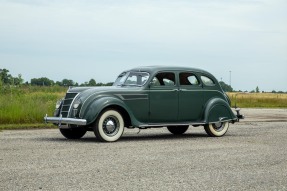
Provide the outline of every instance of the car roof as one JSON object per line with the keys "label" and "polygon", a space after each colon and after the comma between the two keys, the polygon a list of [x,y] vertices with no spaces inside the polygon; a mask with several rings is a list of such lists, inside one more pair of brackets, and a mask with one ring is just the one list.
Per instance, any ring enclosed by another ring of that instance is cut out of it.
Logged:
{"label": "car roof", "polygon": [[214,76],[213,75],[206,71],[198,68],[189,67],[175,66],[144,66],[140,67],[137,67],[130,70],[129,71],[147,72],[151,74],[156,73],[160,71],[193,71],[195,72],[208,74],[212,76]]}

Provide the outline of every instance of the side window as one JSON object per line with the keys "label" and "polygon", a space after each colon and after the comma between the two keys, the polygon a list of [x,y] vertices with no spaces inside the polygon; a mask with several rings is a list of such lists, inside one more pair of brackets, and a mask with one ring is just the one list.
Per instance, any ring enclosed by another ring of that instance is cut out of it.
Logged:
{"label": "side window", "polygon": [[162,73],[158,73],[152,80],[152,86],[174,86],[176,82],[175,81],[175,74],[171,72],[160,72]]}
{"label": "side window", "polygon": [[181,73],[179,75],[180,81],[180,85],[199,85],[199,81],[197,77],[194,74],[186,72]]}
{"label": "side window", "polygon": [[215,84],[215,82],[210,78],[206,76],[201,76],[201,79],[203,83],[207,86],[214,86]]}

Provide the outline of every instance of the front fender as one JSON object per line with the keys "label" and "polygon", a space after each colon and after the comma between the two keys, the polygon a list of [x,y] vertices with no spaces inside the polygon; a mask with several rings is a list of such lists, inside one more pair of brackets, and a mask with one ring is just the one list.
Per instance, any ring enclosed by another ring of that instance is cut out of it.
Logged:
{"label": "front fender", "polygon": [[88,120],[87,121],[87,125],[89,125],[94,122],[100,113],[101,111],[110,106],[119,106],[126,110],[129,115],[131,113],[129,108],[127,108],[123,101],[118,98],[109,96],[105,96],[107,97],[98,97],[98,98],[91,101],[82,107],[80,114],[80,118]]}
{"label": "front fender", "polygon": [[232,121],[237,119],[233,112],[232,111],[228,103],[224,100],[220,98],[212,98],[207,102],[204,113],[204,121],[207,123],[212,123],[226,121]]}

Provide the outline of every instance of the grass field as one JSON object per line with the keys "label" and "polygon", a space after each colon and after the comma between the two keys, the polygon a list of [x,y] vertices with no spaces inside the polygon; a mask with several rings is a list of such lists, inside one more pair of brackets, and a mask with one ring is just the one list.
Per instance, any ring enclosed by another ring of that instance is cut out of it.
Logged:
{"label": "grass field", "polygon": [[22,88],[11,88],[3,89],[0,93],[0,129],[27,128],[25,124],[29,124],[35,127],[47,127],[43,123],[43,118],[46,113],[51,116],[54,110],[56,101],[64,96],[68,88],[58,87],[24,87]]}
{"label": "grass field", "polygon": [[228,94],[231,100],[232,106],[233,107],[235,106],[235,102],[238,107],[247,108],[287,108],[287,94],[264,93],[263,93],[239,93],[233,92]]}
{"label": "grass field", "polygon": [[[1,87],[0,98],[0,129],[25,129],[30,127],[35,128],[52,127],[51,125],[47,125],[43,124],[43,118],[46,113],[50,116],[53,115],[54,110],[56,101],[63,97],[68,88],[62,87],[34,87],[28,86],[19,88],[15,87],[13,88],[7,87],[5,88]],[[230,97],[232,102],[232,106],[236,105],[243,108],[287,108],[287,94],[259,93],[228,93],[229,97]]]}

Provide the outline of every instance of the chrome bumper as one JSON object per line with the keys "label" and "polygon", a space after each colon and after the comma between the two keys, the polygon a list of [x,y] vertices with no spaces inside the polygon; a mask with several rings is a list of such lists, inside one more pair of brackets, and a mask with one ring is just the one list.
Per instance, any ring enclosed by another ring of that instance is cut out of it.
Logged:
{"label": "chrome bumper", "polygon": [[88,122],[84,119],[68,118],[62,118],[62,114],[60,117],[48,117],[47,113],[46,116],[44,118],[45,123],[49,123],[49,122],[51,123],[58,124],[58,126],[61,126],[62,122],[64,124],[81,125],[86,125],[87,123]]}

